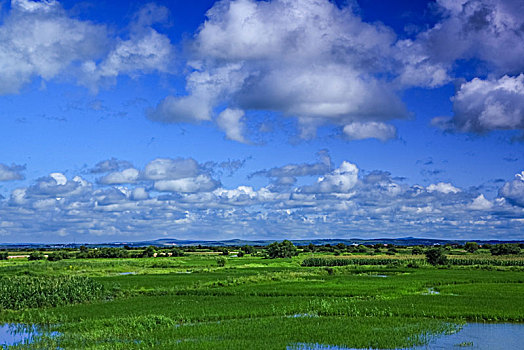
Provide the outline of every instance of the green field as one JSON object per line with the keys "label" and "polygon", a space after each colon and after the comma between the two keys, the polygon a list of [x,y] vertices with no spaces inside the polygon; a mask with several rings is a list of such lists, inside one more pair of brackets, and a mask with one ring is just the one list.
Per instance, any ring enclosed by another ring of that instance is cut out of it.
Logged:
{"label": "green field", "polygon": [[[217,255],[191,253],[185,256],[130,259],[70,259],[58,261],[15,259],[0,262],[0,323],[38,324],[55,335],[37,337],[33,343],[17,346],[21,348],[106,349],[215,349],[291,349],[298,344],[322,344],[356,348],[399,348],[425,343],[433,336],[455,331],[466,321],[495,322],[524,322],[524,267],[504,263],[453,265],[433,267],[410,255],[392,257],[384,256],[350,256],[351,259],[389,259],[378,265],[354,263],[343,266],[301,266],[304,259],[313,257],[342,259],[346,258],[307,253],[286,259],[268,259],[260,256],[228,257],[224,267],[217,264]],[[475,260],[492,259],[476,255]]]}

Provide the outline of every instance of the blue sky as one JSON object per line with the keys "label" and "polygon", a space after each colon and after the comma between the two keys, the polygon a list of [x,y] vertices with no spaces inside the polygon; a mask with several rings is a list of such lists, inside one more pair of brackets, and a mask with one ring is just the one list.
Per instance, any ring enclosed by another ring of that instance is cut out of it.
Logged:
{"label": "blue sky", "polygon": [[186,239],[370,238],[407,236],[458,239],[524,239],[524,30],[522,1],[471,0],[405,1],[249,0],[219,1],[160,1],[151,3],[127,1],[43,1],[14,0],[0,2],[0,242],[84,242],[129,241],[167,237]]}

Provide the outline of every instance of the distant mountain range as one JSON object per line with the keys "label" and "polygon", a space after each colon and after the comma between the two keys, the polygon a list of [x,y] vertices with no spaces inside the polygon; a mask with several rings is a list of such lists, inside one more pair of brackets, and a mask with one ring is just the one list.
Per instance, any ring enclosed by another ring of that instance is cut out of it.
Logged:
{"label": "distant mountain range", "polygon": [[[27,248],[31,249],[42,248],[57,248],[66,247],[77,248],[83,245],[91,247],[121,247],[125,246],[134,247],[140,247],[152,245],[161,247],[180,246],[241,246],[245,245],[260,246],[265,246],[277,240],[244,240],[238,239],[210,241],[212,240],[181,240],[170,238],[163,238],[161,239],[132,242],[119,242],[92,244],[82,243],[56,244],[22,243],[0,243],[0,249]],[[480,244],[520,243],[524,243],[524,240],[455,240],[435,239],[408,237],[402,238],[388,238],[366,239],[355,238],[347,239],[313,239],[291,240],[295,245],[300,246],[308,245],[312,243],[316,245],[322,245],[329,244],[334,245],[339,243],[343,243],[347,245],[357,245],[361,244],[366,245],[380,244],[412,246],[417,245],[428,245],[461,244],[470,241],[474,241]]]}

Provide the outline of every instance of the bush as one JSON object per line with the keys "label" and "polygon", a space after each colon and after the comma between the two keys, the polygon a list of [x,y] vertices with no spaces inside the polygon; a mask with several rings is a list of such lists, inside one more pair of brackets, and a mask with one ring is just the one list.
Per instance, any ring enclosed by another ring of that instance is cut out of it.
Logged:
{"label": "bush", "polygon": [[253,254],[257,251],[256,250],[253,246],[247,245],[246,245],[242,247],[241,246],[241,250],[246,254]]}
{"label": "bush", "polygon": [[216,261],[218,266],[220,267],[224,267],[226,265],[227,261],[228,260],[224,257],[218,257]]}
{"label": "bush", "polygon": [[65,251],[56,251],[49,254],[47,259],[49,260],[47,261],[58,261],[64,259],[69,259],[70,257],[69,253]]}
{"label": "bush", "polygon": [[464,249],[468,252],[472,253],[476,252],[479,248],[479,247],[478,243],[474,242],[466,242],[464,246]]}
{"label": "bush", "polygon": [[28,260],[43,260],[45,259],[45,255],[42,252],[38,251],[34,251],[29,255]]}
{"label": "bush", "polygon": [[171,251],[171,257],[180,257],[185,255],[184,251],[182,249],[178,248],[173,248]]}
{"label": "bush", "polygon": [[420,247],[417,246],[413,247],[412,251],[412,255],[420,255],[424,254],[424,250]]}
{"label": "bush", "polygon": [[239,252],[238,250],[237,257],[243,257],[244,255],[244,253],[241,249]]}
{"label": "bush", "polygon": [[445,250],[440,247],[434,247],[436,248],[431,248],[426,251],[425,253],[427,261],[432,265],[443,265],[447,264],[447,258],[445,254],[444,255],[444,251]]}
{"label": "bush", "polygon": [[496,244],[492,246],[491,246],[490,250],[492,255],[504,255],[519,254],[520,252],[520,248],[518,244]]}
{"label": "bush", "polygon": [[87,249],[80,249],[80,253],[77,253],[76,258],[80,259],[91,258],[127,258],[130,254],[128,250],[121,248],[110,248],[90,249],[92,250]]}
{"label": "bush", "polygon": [[8,258],[8,252],[6,251],[0,251],[0,260],[7,260]]}
{"label": "bush", "polygon": [[156,251],[155,247],[151,246],[149,246],[142,252],[141,256],[144,257],[154,257]]}
{"label": "bush", "polygon": [[266,251],[268,257],[272,259],[275,258],[289,258],[297,255],[297,250],[291,241],[287,240],[282,241],[284,242],[274,242],[267,246]]}

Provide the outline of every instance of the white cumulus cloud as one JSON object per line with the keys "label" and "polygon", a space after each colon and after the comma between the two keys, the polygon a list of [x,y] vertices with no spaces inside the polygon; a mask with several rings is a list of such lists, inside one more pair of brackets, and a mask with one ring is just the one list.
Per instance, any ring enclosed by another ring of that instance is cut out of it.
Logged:
{"label": "white cumulus cloud", "polygon": [[242,120],[244,116],[244,111],[240,110],[232,109],[227,108],[218,115],[216,123],[217,123],[218,127],[226,133],[226,137],[231,140],[236,141],[243,143],[248,143],[244,136],[245,126]]}
{"label": "white cumulus cloud", "polygon": [[384,141],[395,138],[396,136],[396,128],[391,125],[379,122],[368,122],[364,123],[358,122],[354,122],[344,126],[343,131],[348,138],[352,140],[359,140],[364,139],[375,138]]}

